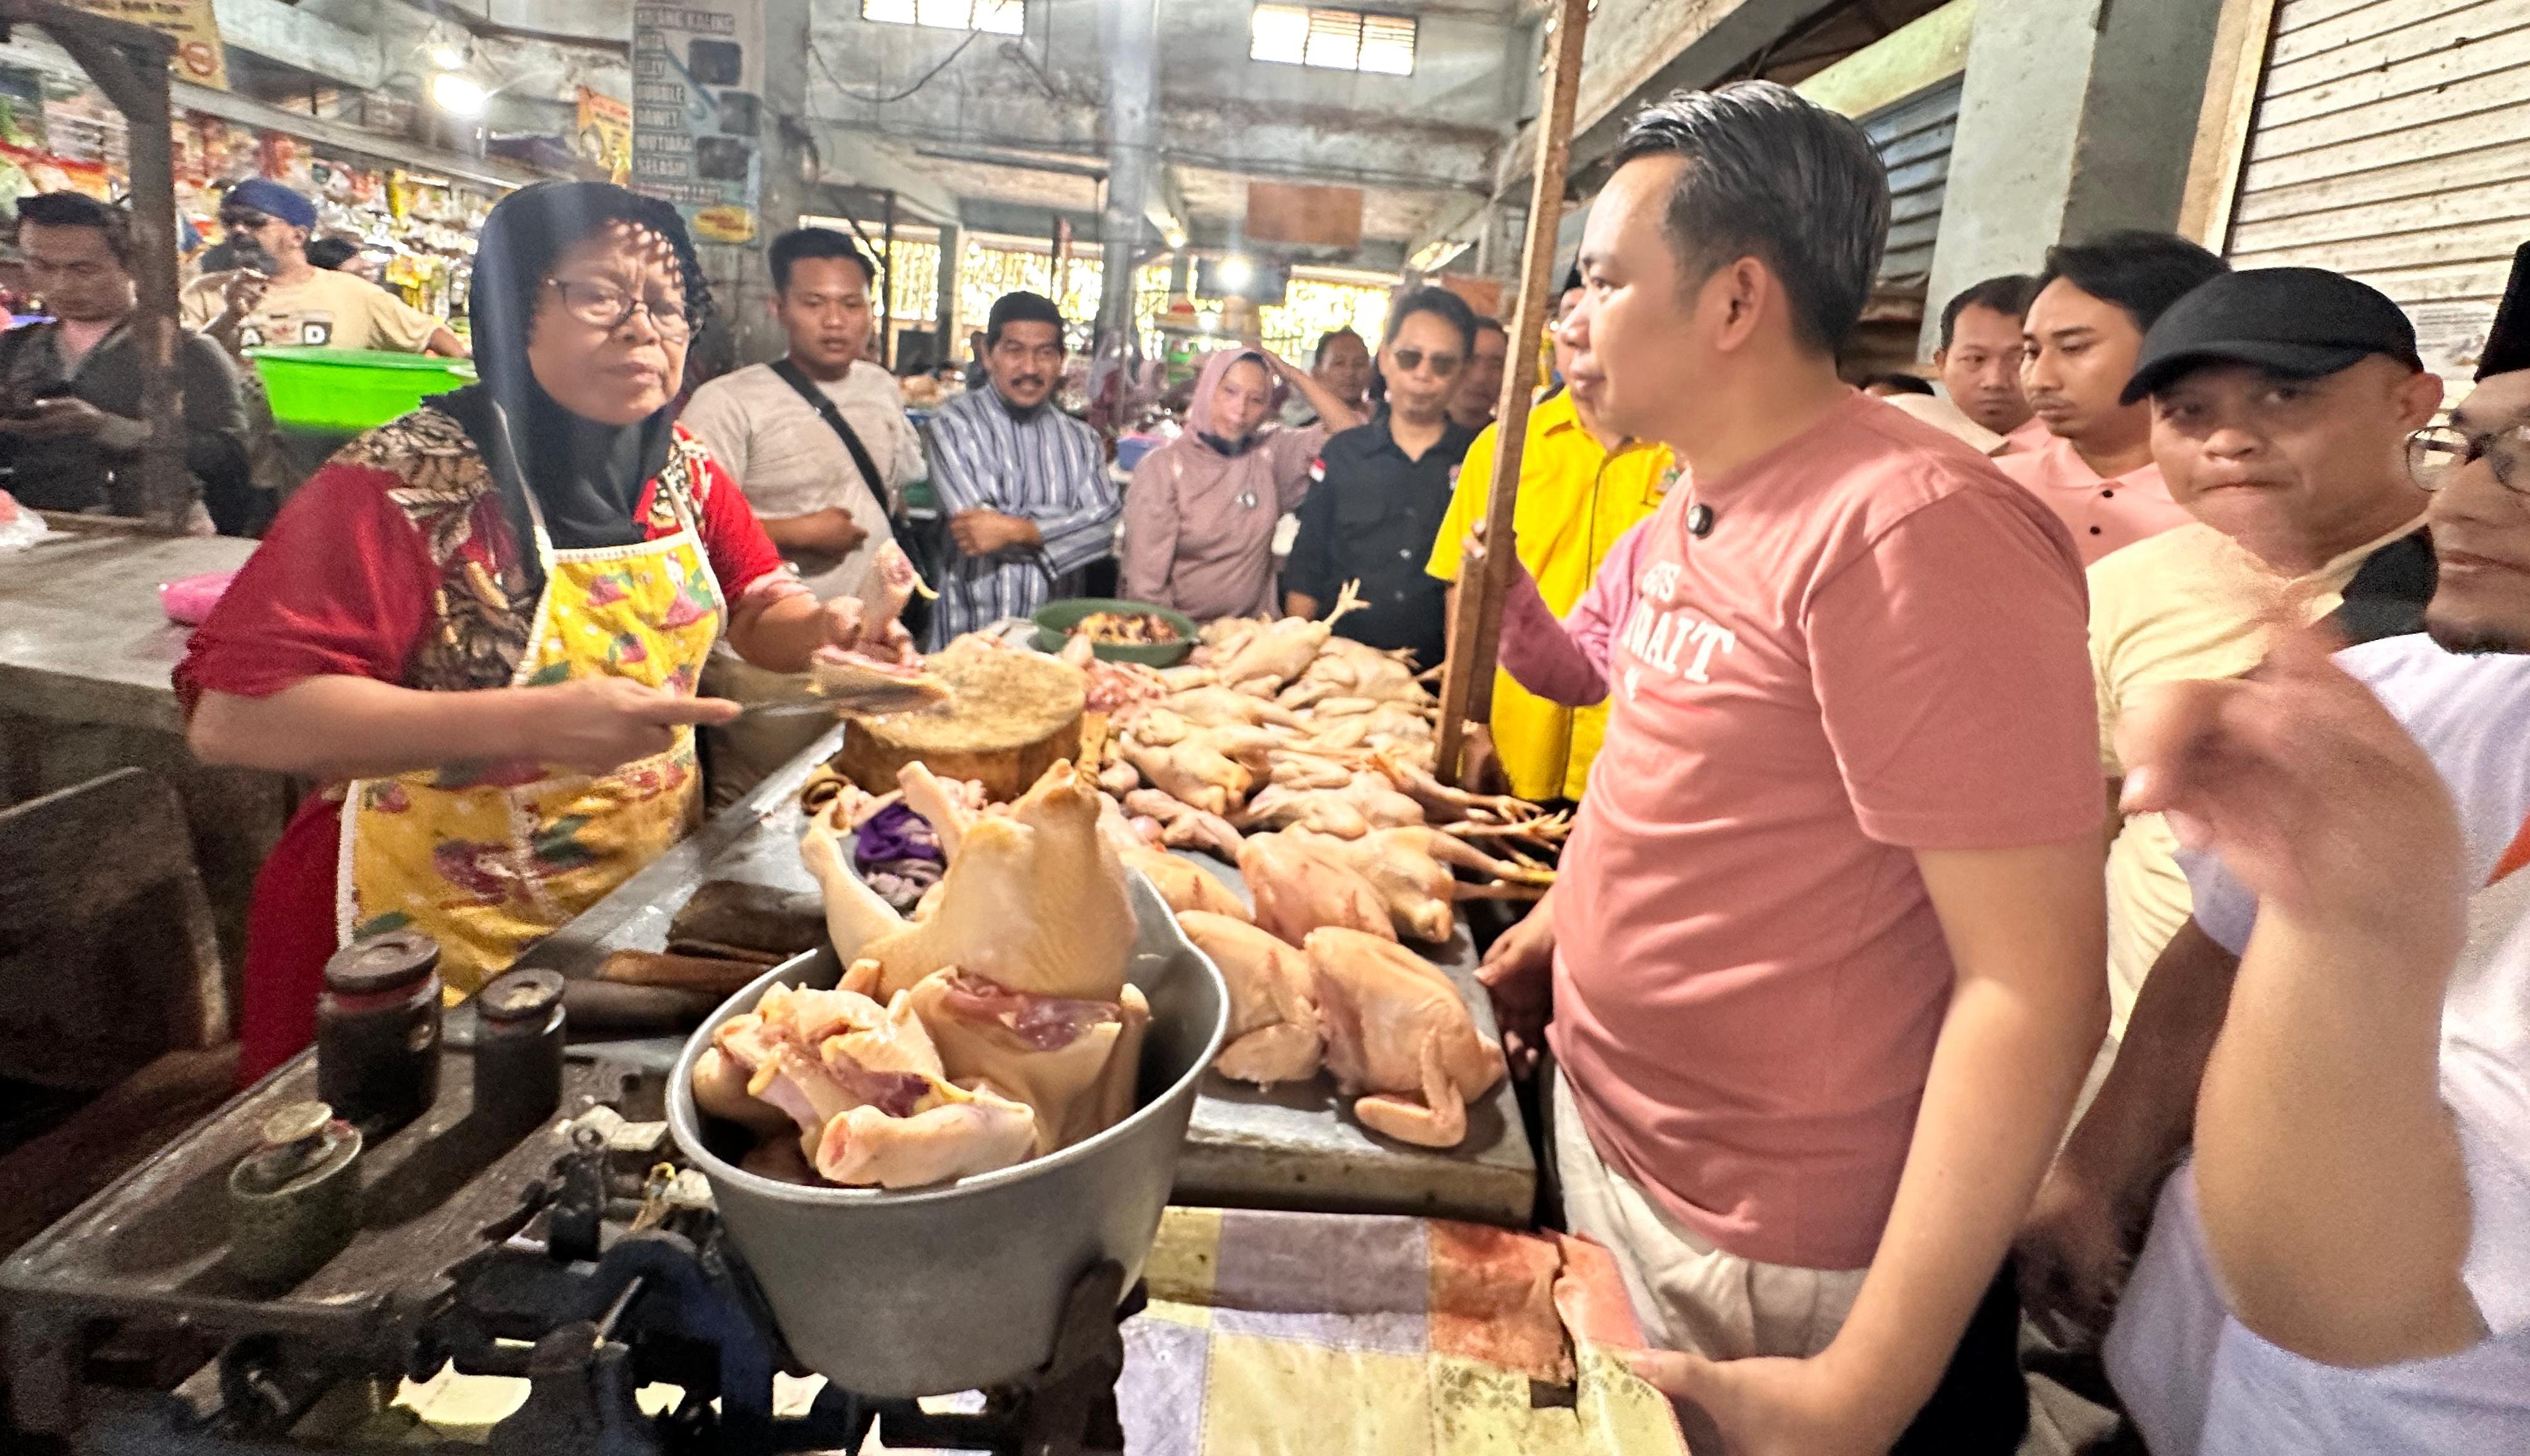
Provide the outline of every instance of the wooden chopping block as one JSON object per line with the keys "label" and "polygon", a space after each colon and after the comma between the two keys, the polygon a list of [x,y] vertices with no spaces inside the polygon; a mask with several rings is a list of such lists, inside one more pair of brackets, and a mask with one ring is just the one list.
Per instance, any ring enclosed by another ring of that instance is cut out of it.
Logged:
{"label": "wooden chopping block", "polygon": [[949,700],[917,711],[853,720],[835,766],[864,790],[882,794],[898,787],[898,773],[909,763],[922,762],[939,778],[980,781],[993,801],[1018,799],[1055,763],[1078,755],[1086,697],[1086,678],[1080,671],[1043,654],[968,645],[954,647],[927,660],[929,668],[953,689]]}

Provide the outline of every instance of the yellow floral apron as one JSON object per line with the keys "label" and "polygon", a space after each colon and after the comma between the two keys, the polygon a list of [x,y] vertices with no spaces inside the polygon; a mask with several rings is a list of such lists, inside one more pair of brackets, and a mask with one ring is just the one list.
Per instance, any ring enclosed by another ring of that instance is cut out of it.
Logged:
{"label": "yellow floral apron", "polygon": [[[442,947],[440,969],[452,999],[473,992],[535,942],[566,924],[685,836],[698,824],[702,800],[692,728],[680,727],[670,750],[594,777],[542,765],[459,765],[351,783],[345,798],[338,890],[338,929],[344,942],[408,926],[434,936]],[[578,676],[611,674],[691,697],[726,608],[691,517],[679,502],[675,534],[628,546],[557,551],[530,498],[534,544],[546,577],[529,639],[512,685],[550,685]]]}

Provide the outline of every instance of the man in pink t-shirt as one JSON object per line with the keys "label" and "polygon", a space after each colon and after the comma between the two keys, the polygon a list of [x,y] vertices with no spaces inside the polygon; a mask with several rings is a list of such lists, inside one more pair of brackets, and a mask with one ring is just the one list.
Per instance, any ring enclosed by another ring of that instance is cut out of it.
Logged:
{"label": "man in pink t-shirt", "polygon": [[2194,519],[2171,495],[2152,458],[2150,404],[2121,399],[2146,332],[2171,305],[2210,278],[2228,270],[2220,257],[2172,234],[2130,230],[2049,250],[2039,289],[2024,319],[2023,388],[2037,418],[2055,437],[2034,449],[2016,449],[1998,458],[2003,472],[2027,489],[2067,524],[2085,566],[2111,552]]}
{"label": "man in pink t-shirt", "polygon": [[1969,448],[1839,381],[1834,356],[1866,301],[1889,205],[1883,168],[1859,129],[1772,82],[1742,82],[1649,107],[1631,126],[1582,242],[1586,297],[1564,326],[1576,379],[1627,433],[1671,444],[1688,476],[1641,531],[1634,599],[1609,652],[1611,726],[1554,893],[1554,1150],[1571,1227],[1612,1247],[1645,1328],[1660,1345],[1637,1368],[1678,1398],[1691,1430],[1734,1451],[2011,1452],[2026,1426],[2011,1293],[1997,1271],[2104,1028],[2101,790],[2079,563],[2061,523]]}

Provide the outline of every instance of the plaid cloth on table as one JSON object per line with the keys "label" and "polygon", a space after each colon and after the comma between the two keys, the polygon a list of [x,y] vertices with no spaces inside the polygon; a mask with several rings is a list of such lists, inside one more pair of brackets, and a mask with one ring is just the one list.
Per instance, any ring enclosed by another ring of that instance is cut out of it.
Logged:
{"label": "plaid cloth on table", "polygon": [[1612,1260],[1588,1241],[1440,1220],[1171,1208],[1145,1269],[1150,1308],[1126,1325],[1127,1367],[1118,1394],[1130,1451],[1140,1456],[1681,1456],[1687,1451],[1668,1400],[1625,1369],[1613,1352],[1642,1344]]}

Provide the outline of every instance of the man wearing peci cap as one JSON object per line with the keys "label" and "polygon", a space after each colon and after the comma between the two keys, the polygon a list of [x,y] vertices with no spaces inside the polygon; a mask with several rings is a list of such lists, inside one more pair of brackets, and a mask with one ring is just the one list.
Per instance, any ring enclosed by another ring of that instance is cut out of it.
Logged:
{"label": "man wearing peci cap", "polygon": [[253,265],[202,276],[187,289],[181,298],[181,321],[237,349],[302,347],[429,353],[457,357],[468,356],[468,345],[442,322],[356,274],[314,267],[305,250],[317,224],[317,208],[308,198],[279,183],[259,176],[237,183],[222,201],[219,217],[230,238],[231,256],[254,259]]}
{"label": "man wearing peci cap", "polygon": [[[2327,623],[2338,637],[2358,642],[2417,631],[2437,574],[2424,519],[2428,498],[2408,465],[2408,437],[2431,421],[2442,396],[2441,380],[2422,369],[2406,316],[2377,290],[2324,269],[2277,268],[2216,277],[2172,307],[2147,336],[2126,398],[2152,404],[2154,457],[2173,496],[2196,519],[2112,554],[2090,567],[2091,648],[2099,696],[2103,767],[2114,815],[2126,772],[2114,734],[2119,718],[2167,683],[2240,678],[2271,654],[2278,619]],[[2167,1094],[2169,1045],[2120,1045],[2147,977],[2210,948],[2188,923],[2193,903],[2173,834],[2159,813],[2121,817],[2109,854],[2111,1028],[2090,1084],[2099,1093],[2043,1187],[2022,1245],[2021,1271],[2029,1304],[2063,1317],[2066,1330],[2095,1332],[2108,1314],[2094,1271],[2103,1218],[2124,1227],[2142,1218],[2151,1198],[2119,1152],[2137,1105]]]}

